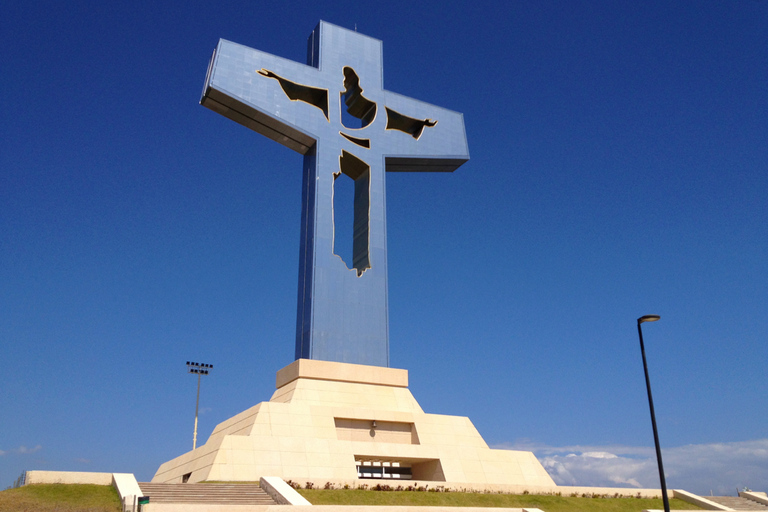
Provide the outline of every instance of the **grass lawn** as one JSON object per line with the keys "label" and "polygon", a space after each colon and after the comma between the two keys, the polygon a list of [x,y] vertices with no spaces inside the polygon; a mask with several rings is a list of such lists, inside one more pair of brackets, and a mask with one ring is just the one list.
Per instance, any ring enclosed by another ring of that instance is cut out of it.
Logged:
{"label": "grass lawn", "polygon": [[[301,489],[297,491],[314,505],[384,505],[474,507],[504,507],[517,508],[524,507],[539,508],[546,512],[576,512],[583,511],[626,512],[637,512],[648,509],[663,509],[662,499],[614,498],[593,498],[529,495],[469,493],[451,492],[378,491],[366,490],[314,490]],[[671,509],[680,510],[701,510],[697,507],[681,500],[674,499],[669,501]]]}
{"label": "grass lawn", "polygon": [[[582,511],[637,512],[647,509],[663,509],[662,499],[612,498],[591,498],[528,495],[439,492],[352,490],[315,490],[299,489],[300,493],[314,505],[402,505],[423,506],[539,508],[547,512],[578,512]],[[35,484],[0,492],[0,512],[120,512],[121,507],[117,493],[111,486],[68,484]],[[677,510],[697,510],[695,506],[679,500],[671,500],[671,508]]]}
{"label": "grass lawn", "polygon": [[116,490],[111,486],[84,484],[33,484],[0,492],[0,512],[121,512],[120,500]]}

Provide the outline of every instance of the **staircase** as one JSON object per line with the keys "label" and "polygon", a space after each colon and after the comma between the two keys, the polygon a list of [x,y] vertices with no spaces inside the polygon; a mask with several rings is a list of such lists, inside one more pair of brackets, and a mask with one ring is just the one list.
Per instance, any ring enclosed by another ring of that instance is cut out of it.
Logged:
{"label": "staircase", "polygon": [[166,484],[141,482],[139,486],[144,496],[150,496],[150,503],[181,503],[245,505],[275,505],[276,503],[262,488],[255,484],[217,484],[213,483],[193,484]]}
{"label": "staircase", "polygon": [[703,496],[707,499],[736,511],[744,510],[747,511],[759,511],[768,512],[768,506],[762,504],[742,497],[729,497],[707,496]]}

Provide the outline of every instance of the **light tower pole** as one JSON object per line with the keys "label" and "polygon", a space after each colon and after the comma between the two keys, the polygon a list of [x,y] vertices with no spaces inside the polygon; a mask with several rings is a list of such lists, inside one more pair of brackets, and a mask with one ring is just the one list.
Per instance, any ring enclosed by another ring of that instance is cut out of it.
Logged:
{"label": "light tower pole", "polygon": [[195,415],[193,439],[193,450],[196,449],[197,432],[198,418],[199,400],[201,376],[204,375],[208,375],[211,369],[212,371],[213,365],[204,363],[191,362],[187,361],[186,364],[188,369],[188,373],[197,374],[198,378],[197,389],[197,395]]}
{"label": "light tower pole", "polygon": [[648,370],[646,361],[641,324],[645,322],[654,322],[659,320],[661,316],[655,315],[645,315],[637,319],[637,324],[645,375],[652,425],[659,472],[663,503],[665,512],[670,512],[670,508],[667,493],[666,482],[663,468],[662,457],[659,439],[656,422]]}

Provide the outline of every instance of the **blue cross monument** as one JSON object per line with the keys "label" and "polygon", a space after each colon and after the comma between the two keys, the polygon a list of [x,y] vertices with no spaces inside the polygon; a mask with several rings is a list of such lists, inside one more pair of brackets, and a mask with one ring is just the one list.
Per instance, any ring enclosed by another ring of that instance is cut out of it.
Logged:
{"label": "blue cross monument", "polygon": [[[208,69],[200,104],[304,155],[296,351],[296,359],[303,358],[389,367],[385,179],[385,172],[453,171],[469,159],[462,114],[383,90],[382,41],[321,21],[309,36],[306,65],[223,40],[218,43]],[[343,179],[353,191],[352,228],[345,231],[334,215],[342,198]],[[340,249],[351,238],[351,255]]]}

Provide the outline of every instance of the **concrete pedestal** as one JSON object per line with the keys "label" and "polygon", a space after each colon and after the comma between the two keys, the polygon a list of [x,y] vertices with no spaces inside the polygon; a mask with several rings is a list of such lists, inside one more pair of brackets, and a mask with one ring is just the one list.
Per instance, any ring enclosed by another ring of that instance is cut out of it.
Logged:
{"label": "concrete pedestal", "polygon": [[554,482],[531,452],[490,449],[468,418],[424,413],[408,389],[408,370],[300,359],[277,372],[277,389],[269,402],[263,402],[218,425],[205,445],[161,465],[152,481],[172,483],[211,481],[258,481],[263,476],[276,476],[305,485],[310,481],[321,487],[328,481],[337,485],[383,484],[408,486],[414,481],[434,487],[441,485],[455,489],[499,489],[510,486],[555,487]]}

